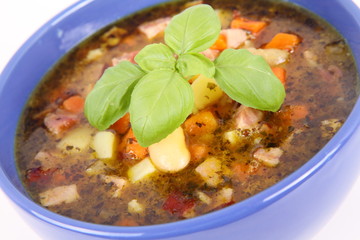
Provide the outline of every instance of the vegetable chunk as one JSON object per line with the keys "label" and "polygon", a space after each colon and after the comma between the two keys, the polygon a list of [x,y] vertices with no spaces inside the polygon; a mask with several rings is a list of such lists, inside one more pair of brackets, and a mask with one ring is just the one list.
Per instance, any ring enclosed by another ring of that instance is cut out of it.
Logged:
{"label": "vegetable chunk", "polygon": [[221,163],[221,161],[216,158],[212,157],[211,157],[207,159],[196,168],[195,170],[203,179],[207,185],[211,187],[215,187],[224,181],[223,180],[220,174],[222,170]]}
{"label": "vegetable chunk", "polygon": [[94,150],[95,150],[97,158],[102,159],[112,159],[115,157],[117,140],[115,134],[111,132],[107,131],[101,131],[96,133],[96,134],[93,138],[91,145]]}
{"label": "vegetable chunk", "polygon": [[127,173],[129,178],[132,183],[142,180],[146,177],[155,172],[156,172],[156,169],[149,158],[146,158],[144,159],[135,165],[130,168]]}
{"label": "vegetable chunk", "polygon": [[301,41],[301,40],[298,36],[294,34],[282,33],[278,33],[272,38],[270,42],[266,44],[264,48],[268,49],[271,48],[281,49],[285,50],[292,51],[296,45],[298,45]]}
{"label": "vegetable chunk", "polygon": [[209,111],[202,111],[192,116],[186,120],[184,124],[185,130],[188,134],[193,135],[199,135],[207,133],[211,133],[215,131],[218,127],[218,123],[214,115]]}
{"label": "vegetable chunk", "polygon": [[190,153],[186,145],[184,132],[182,128],[180,127],[175,130],[175,131],[159,142],[149,146],[149,152],[151,160],[158,170],[165,172],[176,172],[181,170],[185,168],[189,164],[190,160]]}
{"label": "vegetable chunk", "polygon": [[274,167],[278,165],[280,161],[280,157],[282,156],[283,152],[283,150],[279,148],[266,148],[268,149],[263,148],[259,148],[254,154],[254,158],[256,159],[265,165],[269,167]]}
{"label": "vegetable chunk", "polygon": [[193,110],[193,113],[197,113],[199,111],[213,104],[219,99],[223,96],[223,92],[219,87],[214,79],[211,79],[206,77],[202,75],[199,75],[199,77],[195,79],[191,86],[192,89],[194,93],[194,100],[195,106]]}
{"label": "vegetable chunk", "polygon": [[77,186],[74,184],[71,185],[55,187],[39,194],[40,199],[40,203],[45,207],[58,205],[64,203],[70,203],[75,201],[79,199],[80,197],[77,190]]}
{"label": "vegetable chunk", "polygon": [[61,149],[64,153],[71,154],[79,153],[83,152],[88,149],[89,146],[91,142],[92,137],[91,135],[93,131],[93,130],[87,127],[79,127],[67,133],[63,139],[57,144],[57,148]]}

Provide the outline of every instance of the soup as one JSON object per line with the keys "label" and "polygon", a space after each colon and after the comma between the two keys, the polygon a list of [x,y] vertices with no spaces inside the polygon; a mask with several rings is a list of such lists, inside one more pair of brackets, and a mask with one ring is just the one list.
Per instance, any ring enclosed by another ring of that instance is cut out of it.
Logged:
{"label": "soup", "polygon": [[[204,1],[213,7],[218,15],[223,29],[214,44],[202,54],[213,61],[228,48],[245,49],[253,54],[262,56],[285,87],[287,97],[278,111],[262,111],[239,104],[222,91],[216,81],[203,75],[195,75],[188,79],[195,94],[195,107],[182,125],[163,140],[148,147],[141,146],[135,138],[128,113],[102,132],[91,126],[84,114],[83,105],[94,85],[109,67],[120,64],[123,60],[135,63],[137,53],[147,45],[164,41],[164,30],[173,15],[198,2],[187,3],[179,2],[156,7],[122,20],[96,34],[71,52],[55,66],[45,78],[30,100],[18,129],[17,152],[19,172],[30,195],[35,201],[52,211],[76,219],[100,224],[132,226],[158,224],[194,217],[220,209],[245,199],[263,190],[284,178],[301,166],[325,145],[341,126],[352,108],[357,97],[357,77],[354,61],[342,37],[327,24],[304,10],[288,4],[262,1],[238,1]],[[184,156],[183,160],[170,164],[156,160],[158,155]],[[174,149],[168,150],[168,145],[177,145]]]}

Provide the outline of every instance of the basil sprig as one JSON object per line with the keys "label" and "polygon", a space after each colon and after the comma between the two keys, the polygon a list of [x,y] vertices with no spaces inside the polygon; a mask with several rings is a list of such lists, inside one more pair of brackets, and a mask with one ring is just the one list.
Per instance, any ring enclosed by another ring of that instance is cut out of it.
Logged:
{"label": "basil sprig", "polygon": [[164,138],[182,124],[191,113],[194,105],[194,98],[192,88],[186,79],[198,74],[202,74],[210,78],[214,78],[224,92],[239,103],[261,110],[278,111],[285,97],[284,87],[272,72],[269,66],[262,57],[253,55],[246,50],[240,50],[228,49],[223,51],[214,63],[199,53],[207,49],[214,44],[220,34],[221,24],[214,10],[209,5],[201,4],[189,8],[173,17],[166,29],[164,36],[165,44],[151,44],[143,48],[134,59],[137,64],[133,64],[128,61],[124,61],[115,66],[108,68],[87,97],[85,104],[85,114],[90,123],[95,127],[101,130],[106,129],[129,111],[131,124],[138,142],[145,147],[157,142]]}

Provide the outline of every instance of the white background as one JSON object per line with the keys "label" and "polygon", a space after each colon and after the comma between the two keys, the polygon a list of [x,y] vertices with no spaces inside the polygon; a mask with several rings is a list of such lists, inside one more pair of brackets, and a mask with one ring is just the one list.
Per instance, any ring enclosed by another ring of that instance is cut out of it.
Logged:
{"label": "white background", "polygon": [[[75,2],[75,0],[0,0],[0,72],[18,48],[41,26],[55,15]],[[360,177],[359,177],[352,190],[334,215],[313,239],[314,240],[333,240],[337,239],[352,240],[360,240]],[[39,236],[27,225],[24,222],[14,210],[8,199],[0,189],[0,234],[8,240],[40,240]],[[355,2],[360,6],[360,0],[352,0]],[[45,239],[51,240],[51,235]]]}

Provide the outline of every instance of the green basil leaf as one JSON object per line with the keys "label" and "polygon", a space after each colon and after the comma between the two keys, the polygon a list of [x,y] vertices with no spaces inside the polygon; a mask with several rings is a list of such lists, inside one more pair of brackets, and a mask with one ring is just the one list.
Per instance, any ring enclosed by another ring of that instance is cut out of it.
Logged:
{"label": "green basil leaf", "polygon": [[179,57],[176,64],[176,68],[183,77],[187,78],[196,75],[201,74],[209,78],[213,78],[213,77],[215,73],[215,68],[214,63],[207,58],[203,55],[198,53],[187,53],[179,56]]}
{"label": "green basil leaf", "polygon": [[155,70],[148,73],[141,79],[135,87],[131,97],[131,101],[129,109],[131,124],[137,140],[142,146],[148,146],[159,141],[164,138],[182,124],[190,113],[191,113],[194,106],[194,101],[193,92],[188,82],[182,78],[180,74],[174,71],[165,69],[161,70]]}
{"label": "green basil leaf", "polygon": [[118,65],[106,69],[102,76],[95,85],[94,89],[89,94],[86,99],[84,113],[91,125],[101,130],[106,129],[124,115],[128,110],[132,91],[136,83],[144,76],[144,72],[137,66],[127,61],[121,61]]}
{"label": "green basil leaf", "polygon": [[147,72],[158,69],[169,69],[173,70],[175,68],[175,64],[176,60],[174,56],[174,54],[169,47],[161,43],[157,44],[151,44],[146,46],[136,55],[134,59],[136,63],[138,63],[141,68]]}
{"label": "green basil leaf", "polygon": [[215,65],[216,69],[215,78],[222,90],[230,96],[233,100],[250,107],[262,110],[271,111],[277,111],[283,102],[285,97],[285,89],[277,77],[273,73],[270,67],[262,57],[251,54],[248,50],[242,49],[238,50],[228,49],[223,51],[215,61]]}
{"label": "green basil leaf", "polygon": [[217,39],[219,35],[221,27],[220,21],[214,10],[209,5],[201,4],[188,8],[181,13],[173,17],[169,24],[165,30],[165,37],[164,35],[165,42],[177,55],[190,52],[200,52],[209,48]]}

